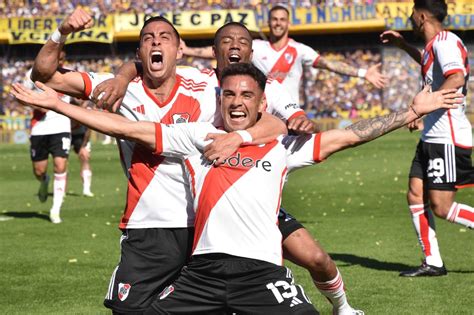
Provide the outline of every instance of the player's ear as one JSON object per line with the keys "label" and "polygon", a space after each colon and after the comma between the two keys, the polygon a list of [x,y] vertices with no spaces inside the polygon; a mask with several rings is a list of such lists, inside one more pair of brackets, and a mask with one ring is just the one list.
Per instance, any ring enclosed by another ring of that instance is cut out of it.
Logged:
{"label": "player's ear", "polygon": [[177,60],[182,59],[184,54],[183,52],[184,50],[183,46],[183,42],[180,38],[180,42],[177,50]]}
{"label": "player's ear", "polygon": [[140,60],[139,51],[140,51],[140,47],[139,46],[136,50],[136,59],[139,60]]}
{"label": "player's ear", "polygon": [[216,46],[214,45],[213,44],[212,49],[213,58],[216,59],[217,54],[216,51]]}
{"label": "player's ear", "polygon": [[258,112],[262,112],[265,111],[265,110],[267,106],[267,100],[265,94],[266,93],[262,93],[262,95],[258,110]]}
{"label": "player's ear", "polygon": [[253,50],[252,48],[250,55],[249,63],[250,62],[253,60]]}

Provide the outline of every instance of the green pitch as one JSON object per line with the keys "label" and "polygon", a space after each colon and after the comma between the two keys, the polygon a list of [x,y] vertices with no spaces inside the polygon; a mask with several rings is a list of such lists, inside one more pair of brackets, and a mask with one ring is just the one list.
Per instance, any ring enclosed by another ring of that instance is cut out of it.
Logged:
{"label": "green pitch", "polygon": [[[407,279],[398,277],[399,272],[420,264],[421,256],[405,200],[408,168],[419,136],[403,130],[366,145],[336,154],[322,164],[298,171],[291,175],[284,192],[283,205],[304,224],[332,256],[343,275],[350,303],[368,314],[473,314],[472,295],[474,291],[474,231],[437,219],[438,240],[449,273],[447,277]],[[94,144],[92,156],[94,198],[81,197],[82,187],[77,156],[71,155],[68,176],[68,194],[63,205],[62,224],[54,225],[49,222],[48,213],[52,200],[52,196],[42,205],[35,196],[39,185],[33,176],[26,146],[0,145],[0,170],[0,283],[1,287],[0,310],[1,314],[91,314],[108,313],[102,304],[108,285],[109,278],[119,258],[119,231],[117,227],[125,202],[126,182],[119,163],[116,147]],[[315,289],[308,274],[302,269],[289,264],[294,272],[297,282],[301,283],[317,308],[324,314],[330,314],[331,306]],[[474,194],[472,188],[458,192],[458,202],[474,205]]]}

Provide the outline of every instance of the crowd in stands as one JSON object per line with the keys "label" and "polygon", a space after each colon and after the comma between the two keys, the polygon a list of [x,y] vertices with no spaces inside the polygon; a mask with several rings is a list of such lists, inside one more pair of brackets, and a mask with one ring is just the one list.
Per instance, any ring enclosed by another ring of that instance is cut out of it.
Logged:
{"label": "crowd in stands", "polygon": [[98,14],[124,13],[131,12],[143,12],[149,14],[160,12],[191,10],[232,9],[255,9],[265,6],[283,3],[296,8],[303,7],[307,8],[312,6],[323,5],[341,7],[352,5],[367,5],[374,4],[378,2],[412,2],[412,0],[289,0],[285,1],[273,0],[260,1],[254,0],[137,0],[133,1],[117,0],[73,0],[69,1],[63,0],[5,0],[0,2],[0,17],[31,17],[61,15],[72,12],[78,6],[89,8],[93,13]]}
{"label": "crowd in stands", "polygon": [[[361,50],[321,52],[325,59],[346,62],[358,68],[366,68],[370,65],[382,62],[383,66],[382,71],[388,76],[390,81],[387,87],[382,90],[377,89],[363,79],[335,74],[327,71],[310,68],[306,69],[304,77],[304,84],[300,91],[300,103],[311,118],[338,118],[342,119],[365,118],[388,113],[406,107],[420,88],[420,67],[406,53],[394,48],[385,48],[381,51],[375,50]],[[18,105],[14,99],[9,93],[11,84],[25,80],[25,74],[32,66],[33,60],[19,60],[0,58],[1,73],[0,92],[0,115],[15,117],[30,115],[30,109]],[[107,57],[100,59],[76,59],[72,55],[65,67],[81,71],[104,72],[113,72],[125,61],[134,57],[129,56]],[[213,68],[215,64],[214,60],[195,58],[186,58],[179,61],[178,65],[187,65],[203,69]],[[469,86],[468,101],[468,111],[473,113],[474,101],[472,94],[474,90],[474,81],[471,77]],[[471,76],[474,77],[474,47],[470,48]]]}

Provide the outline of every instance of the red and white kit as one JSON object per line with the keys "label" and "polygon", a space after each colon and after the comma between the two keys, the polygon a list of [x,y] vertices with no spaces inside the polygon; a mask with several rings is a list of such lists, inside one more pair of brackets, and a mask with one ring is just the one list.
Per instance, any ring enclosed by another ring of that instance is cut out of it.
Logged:
{"label": "red and white kit", "polygon": [[[469,70],[469,64],[467,50],[462,41],[453,33],[446,31],[442,31],[435,36],[426,46],[423,52],[422,71],[423,83],[431,85],[434,92],[439,89],[449,75],[456,72],[462,72],[466,79],[464,86],[460,88],[458,92],[466,95]],[[463,148],[472,148],[472,130],[471,125],[465,114],[466,108],[466,97],[464,97],[464,102],[455,109],[441,109],[427,115],[424,119],[424,128],[422,136],[422,141],[430,143],[451,144]]]}
{"label": "red and white kit", "polygon": [[303,74],[303,65],[315,66],[321,56],[315,50],[308,46],[290,39],[284,47],[279,50],[275,49],[270,42],[257,39],[253,41],[253,52],[252,63],[262,71],[268,77],[276,80],[284,86],[291,96],[293,104],[299,104],[299,90],[300,84]]}
{"label": "red and white kit", "polygon": [[[269,78],[266,83],[264,94],[266,98],[267,103],[265,111],[285,121],[287,121],[298,116],[305,114],[298,104],[293,101],[291,96],[283,85],[276,80]],[[209,69],[201,70],[202,73],[208,75],[210,84],[214,85],[216,94],[216,102],[219,97],[220,89],[220,85],[215,70]],[[188,77],[197,71],[196,68],[188,67],[179,67],[177,71],[181,74]]]}
{"label": "red and white kit", "polygon": [[[194,223],[194,212],[192,208],[192,200],[183,171],[181,160],[174,158],[166,158],[154,155],[148,150],[133,142],[120,140],[119,144],[122,163],[128,177],[128,187],[126,208],[119,227],[123,229],[166,228],[192,227]],[[205,75],[196,70],[191,80],[178,74],[176,78],[176,83],[168,99],[163,102],[158,101],[145,85],[139,76],[128,85],[127,93],[120,108],[120,113],[131,120],[150,121],[171,124],[204,121],[213,123],[216,119],[216,105],[214,88],[208,83]],[[85,84],[85,95],[90,97],[95,87],[104,80],[111,78],[113,74],[82,73]]]}
{"label": "red and white kit", "polygon": [[168,125],[156,124],[156,154],[183,158],[194,199],[194,208],[196,212],[195,233],[193,248],[193,255],[221,253],[265,261],[278,265],[282,264],[281,234],[278,228],[278,214],[280,206],[282,190],[287,173],[294,169],[319,162],[319,154],[321,134],[301,137],[281,137],[265,145],[242,147],[220,167],[214,167],[202,154],[202,149],[207,143],[203,140],[209,132],[220,132],[212,124],[196,123],[183,125]]}

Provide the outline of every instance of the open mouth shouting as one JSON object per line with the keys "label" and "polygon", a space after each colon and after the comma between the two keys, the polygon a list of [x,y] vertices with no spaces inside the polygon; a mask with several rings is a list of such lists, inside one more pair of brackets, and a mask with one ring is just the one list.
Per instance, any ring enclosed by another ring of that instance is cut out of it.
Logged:
{"label": "open mouth shouting", "polygon": [[242,59],[240,55],[236,52],[231,52],[229,55],[228,59],[230,64],[235,63],[239,63],[241,60]]}
{"label": "open mouth shouting", "polygon": [[150,66],[151,70],[158,71],[164,68],[163,60],[163,56],[161,51],[153,51],[151,54],[151,61]]}

